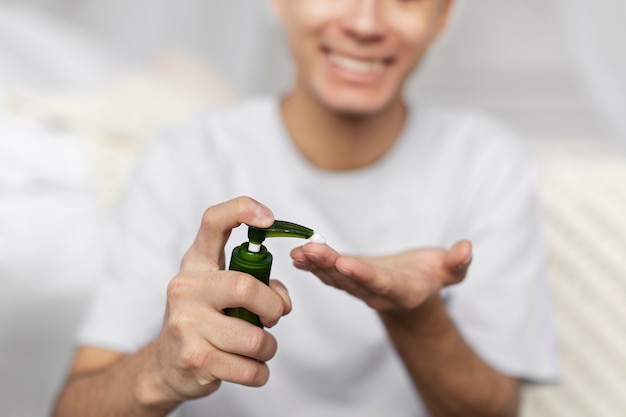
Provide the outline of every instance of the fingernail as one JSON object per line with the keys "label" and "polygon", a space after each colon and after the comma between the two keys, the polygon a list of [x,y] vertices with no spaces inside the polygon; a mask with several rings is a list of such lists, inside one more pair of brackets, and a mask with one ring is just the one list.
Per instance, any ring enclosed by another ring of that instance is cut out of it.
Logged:
{"label": "fingernail", "polygon": [[273,213],[266,207],[262,205],[258,205],[257,207],[256,214],[257,218],[263,220],[273,217]]}
{"label": "fingernail", "polygon": [[289,293],[287,289],[287,288],[279,286],[275,287],[275,289],[276,291],[284,293],[284,294],[289,295]]}
{"label": "fingernail", "polygon": [[198,377],[197,380],[198,384],[203,385],[201,386],[205,386],[211,383],[210,382],[210,381],[202,377]]}

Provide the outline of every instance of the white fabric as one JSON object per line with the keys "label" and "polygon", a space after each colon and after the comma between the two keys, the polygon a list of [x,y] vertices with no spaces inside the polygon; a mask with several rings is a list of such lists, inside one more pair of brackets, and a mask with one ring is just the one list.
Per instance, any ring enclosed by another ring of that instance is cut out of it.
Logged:
{"label": "white fabric", "polygon": [[[238,195],[250,195],[272,208],[276,217],[313,227],[341,252],[377,255],[392,253],[415,247],[448,245],[463,237],[474,241],[474,261],[467,281],[445,292],[449,310],[465,337],[486,360],[501,371],[531,380],[552,380],[559,375],[544,270],[543,246],[534,194],[534,175],[527,151],[508,131],[480,116],[415,107],[400,141],[384,158],[368,168],[346,172],[323,172],[308,164],[292,145],[284,129],[275,99],[259,99],[227,109],[208,112],[157,140],[141,160],[135,177],[122,197],[114,228],[114,274],[105,284],[78,338],[80,343],[132,352],[154,337],[161,326],[167,284],[177,271],[181,257],[195,236],[204,208]],[[270,364],[272,374],[269,383],[258,390],[225,383],[214,396],[186,404],[183,408],[191,417],[208,413],[224,416],[426,416],[413,392],[412,386],[375,313],[360,301],[320,283],[315,277],[292,268],[288,249],[303,242],[276,238],[265,243],[275,257],[272,275],[287,283],[295,309],[272,330],[279,342],[279,352]],[[234,231],[227,250],[245,240],[245,227]]]}
{"label": "white fabric", "polygon": [[67,134],[30,122],[0,117],[0,279],[2,287],[0,297],[0,416],[47,416],[66,374],[72,352],[73,336],[92,292],[96,277],[92,272],[102,270],[102,235],[98,196],[88,156],[78,140]]}
{"label": "white fabric", "polygon": [[626,409],[626,357],[623,350],[626,342],[626,212],[626,157],[614,147],[601,142],[564,140],[536,144],[536,153],[539,158],[540,183],[539,192],[548,246],[550,280],[553,290],[557,331],[564,373],[559,385],[529,387],[524,394],[521,417],[553,417],[623,416]]}

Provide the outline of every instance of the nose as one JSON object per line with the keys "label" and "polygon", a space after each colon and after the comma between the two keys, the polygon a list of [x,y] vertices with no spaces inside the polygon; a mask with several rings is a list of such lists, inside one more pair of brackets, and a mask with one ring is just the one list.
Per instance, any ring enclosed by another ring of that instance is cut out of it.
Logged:
{"label": "nose", "polygon": [[349,10],[346,10],[345,17],[342,22],[343,29],[352,36],[362,41],[370,41],[379,39],[384,35],[385,29],[380,2],[380,0],[349,0],[350,4]]}

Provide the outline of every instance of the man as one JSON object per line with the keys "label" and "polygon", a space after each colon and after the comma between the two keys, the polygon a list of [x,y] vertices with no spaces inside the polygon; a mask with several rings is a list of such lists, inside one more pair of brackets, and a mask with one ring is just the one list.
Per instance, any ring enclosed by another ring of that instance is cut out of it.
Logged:
{"label": "man", "polygon": [[[452,5],[452,0],[275,0],[273,4],[284,24],[297,69],[293,89],[282,99],[254,99],[231,108],[208,112],[160,138],[144,156],[117,212],[111,278],[106,281],[78,339],[81,345],[56,408],[56,416],[163,416],[180,406],[184,415],[249,416],[399,416],[509,416],[517,413],[521,380],[550,380],[557,374],[543,269],[532,175],[525,149],[502,128],[480,116],[407,105],[402,93],[407,78],[445,27]],[[283,219],[311,226],[328,238],[329,245],[313,243],[291,249],[293,265],[320,278],[315,280],[284,262],[290,246],[283,242],[268,242],[276,259],[272,275],[288,280],[289,291],[277,280],[267,287],[245,274],[225,270],[224,246],[243,242],[243,236],[228,238],[240,223],[262,227],[270,225],[275,217],[269,207]],[[269,332],[222,313],[226,307],[244,307],[259,315],[264,326],[272,327],[293,308],[292,314]]]}

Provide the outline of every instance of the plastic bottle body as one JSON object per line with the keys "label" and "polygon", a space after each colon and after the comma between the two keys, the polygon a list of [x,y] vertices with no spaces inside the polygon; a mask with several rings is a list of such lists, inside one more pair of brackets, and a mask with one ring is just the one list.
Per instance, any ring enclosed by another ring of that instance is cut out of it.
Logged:
{"label": "plastic bottle body", "polygon": [[[232,270],[250,274],[268,286],[270,277],[273,256],[268,251],[266,247],[262,245],[259,252],[252,252],[248,250],[248,242],[234,248],[232,252],[228,270]],[[224,310],[226,315],[241,318],[259,327],[262,327],[258,316],[244,308],[228,308]]]}

